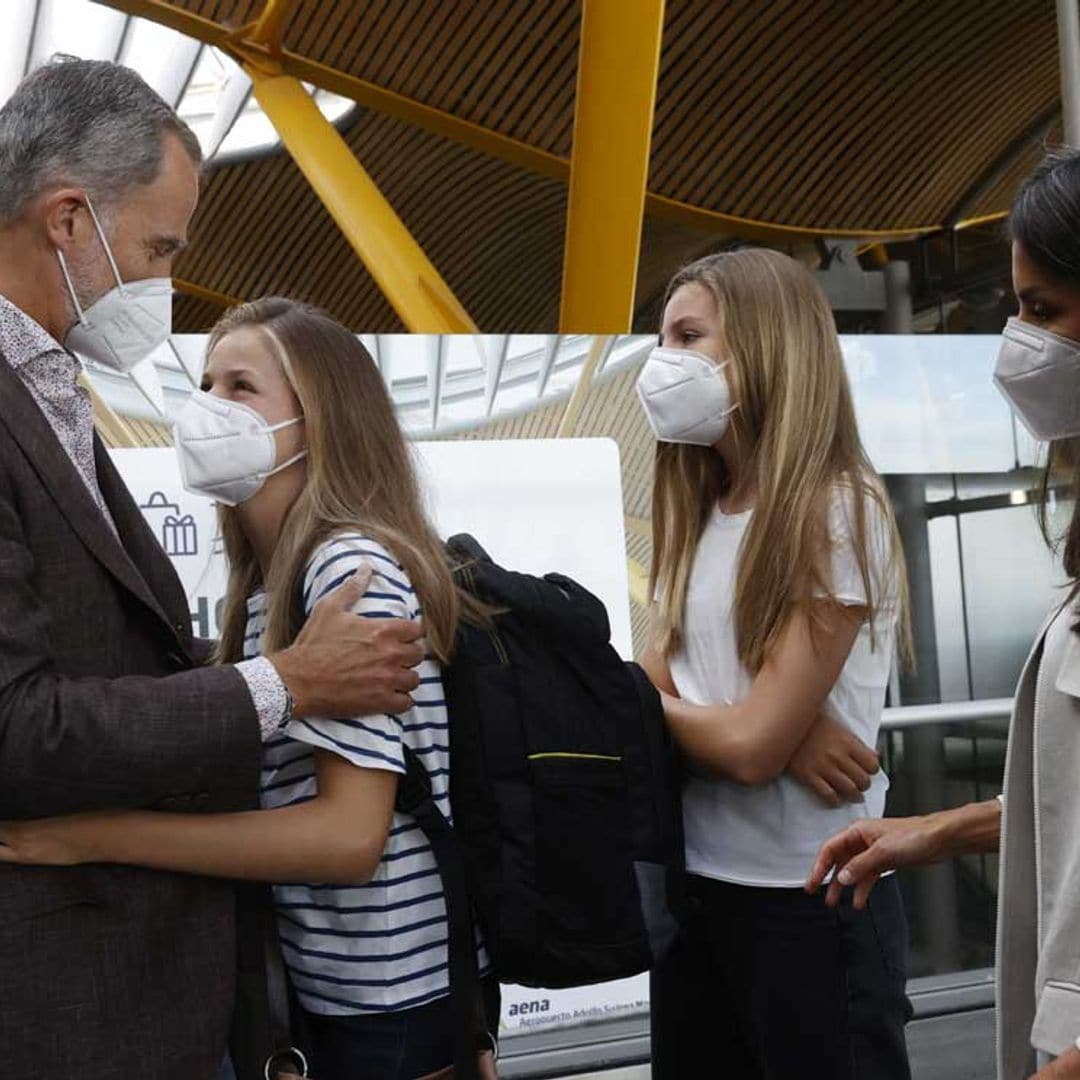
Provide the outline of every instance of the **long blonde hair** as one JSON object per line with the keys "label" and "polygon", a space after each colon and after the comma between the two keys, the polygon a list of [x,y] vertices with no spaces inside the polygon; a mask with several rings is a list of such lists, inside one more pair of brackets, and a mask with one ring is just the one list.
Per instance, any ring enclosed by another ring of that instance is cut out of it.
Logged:
{"label": "long blonde hair", "polygon": [[[849,492],[851,542],[868,603],[871,638],[884,596],[898,608],[901,652],[906,660],[911,654],[906,577],[899,536],[889,502],[861,444],[834,321],[824,294],[810,273],[792,258],[768,249],[743,249],[702,258],[679,271],[669,284],[664,306],[679,287],[697,282],[714,297],[720,320],[720,334],[737,405],[731,427],[740,453],[740,488],[753,494],[753,513],[739,554],[734,609],[738,656],[750,673],[758,672],[794,611],[818,612],[814,599],[834,596],[830,568],[830,506],[837,484]],[[667,657],[682,645],[688,583],[698,542],[717,501],[732,487],[720,454],[712,447],[659,442],[656,449],[652,510],[653,548],[650,581],[658,648]],[[874,580],[868,551],[867,502],[872,500],[888,531],[890,549],[886,581]]]}
{"label": "long blonde hair", "polygon": [[316,546],[340,530],[361,531],[391,551],[404,568],[422,606],[425,634],[432,652],[444,663],[450,656],[458,619],[476,605],[456,588],[444,548],[426,516],[411,456],[382,378],[374,362],[358,338],[325,313],[296,301],[270,297],[233,307],[222,316],[209,335],[208,353],[231,331],[248,326],[267,334],[304,414],[308,453],[306,484],[287,514],[265,579],[234,508],[219,505],[219,520],[229,572],[217,659],[230,663],[242,657],[247,598],[262,584],[269,598],[268,620],[261,647],[267,652],[286,647],[293,637],[292,608],[295,586]]}

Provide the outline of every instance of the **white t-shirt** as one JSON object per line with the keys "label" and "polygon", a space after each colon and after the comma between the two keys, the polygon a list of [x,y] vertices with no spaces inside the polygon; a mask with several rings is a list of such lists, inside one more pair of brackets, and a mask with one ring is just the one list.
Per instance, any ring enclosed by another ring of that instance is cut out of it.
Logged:
{"label": "white t-shirt", "polygon": [[[834,810],[787,774],[752,788],[720,777],[690,776],[683,797],[687,871],[720,880],[755,886],[792,887],[802,886],[824,839],[859,818],[882,816],[889,779],[879,770],[862,803],[846,803]],[[728,516],[716,508],[706,526],[698,546],[688,586],[683,647],[670,657],[670,671],[681,698],[696,704],[735,704],[748,696],[753,680],[737,656],[733,608],[739,551],[753,511]],[[896,617],[889,574],[890,541],[886,522],[874,500],[865,499],[871,588],[882,593],[873,650],[869,623],[863,623],[844,668],[827,698],[826,710],[872,749],[876,743],[893,652]],[[837,487],[830,509],[833,593],[842,603],[865,604],[867,596],[851,544],[850,489]]]}

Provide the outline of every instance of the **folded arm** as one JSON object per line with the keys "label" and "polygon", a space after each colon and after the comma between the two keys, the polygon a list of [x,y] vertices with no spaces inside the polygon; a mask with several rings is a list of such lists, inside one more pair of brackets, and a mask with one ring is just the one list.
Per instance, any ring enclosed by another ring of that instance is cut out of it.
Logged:
{"label": "folded arm", "polygon": [[777,643],[755,678],[746,699],[734,705],[697,706],[662,691],[667,722],[682,750],[702,768],[748,785],[765,783],[783,773],[822,712],[823,706],[847,659],[866,613],[864,608],[818,600],[814,619],[809,613],[797,612],[791,616]]}

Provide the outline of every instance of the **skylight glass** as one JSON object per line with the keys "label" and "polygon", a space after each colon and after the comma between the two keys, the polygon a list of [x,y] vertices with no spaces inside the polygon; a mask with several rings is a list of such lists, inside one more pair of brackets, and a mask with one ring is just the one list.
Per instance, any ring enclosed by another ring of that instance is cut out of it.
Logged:
{"label": "skylight glass", "polygon": [[[25,73],[59,53],[121,62],[137,70],[194,130],[208,159],[220,155],[238,155],[275,148],[280,145],[277,133],[251,93],[251,84],[244,72],[227,54],[145,19],[133,17],[91,0],[0,0],[0,104],[7,100]],[[331,122],[338,122],[353,108],[352,100],[308,86],[318,107]]]}

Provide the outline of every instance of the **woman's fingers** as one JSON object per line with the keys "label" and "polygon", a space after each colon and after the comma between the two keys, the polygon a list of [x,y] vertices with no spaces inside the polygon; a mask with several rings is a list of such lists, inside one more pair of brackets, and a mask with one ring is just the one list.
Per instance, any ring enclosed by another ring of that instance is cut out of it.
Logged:
{"label": "woman's fingers", "polygon": [[868,843],[857,824],[845,829],[835,835],[823,844],[812,867],[805,886],[808,892],[815,892],[833,869],[843,867],[853,856],[866,849]]}

